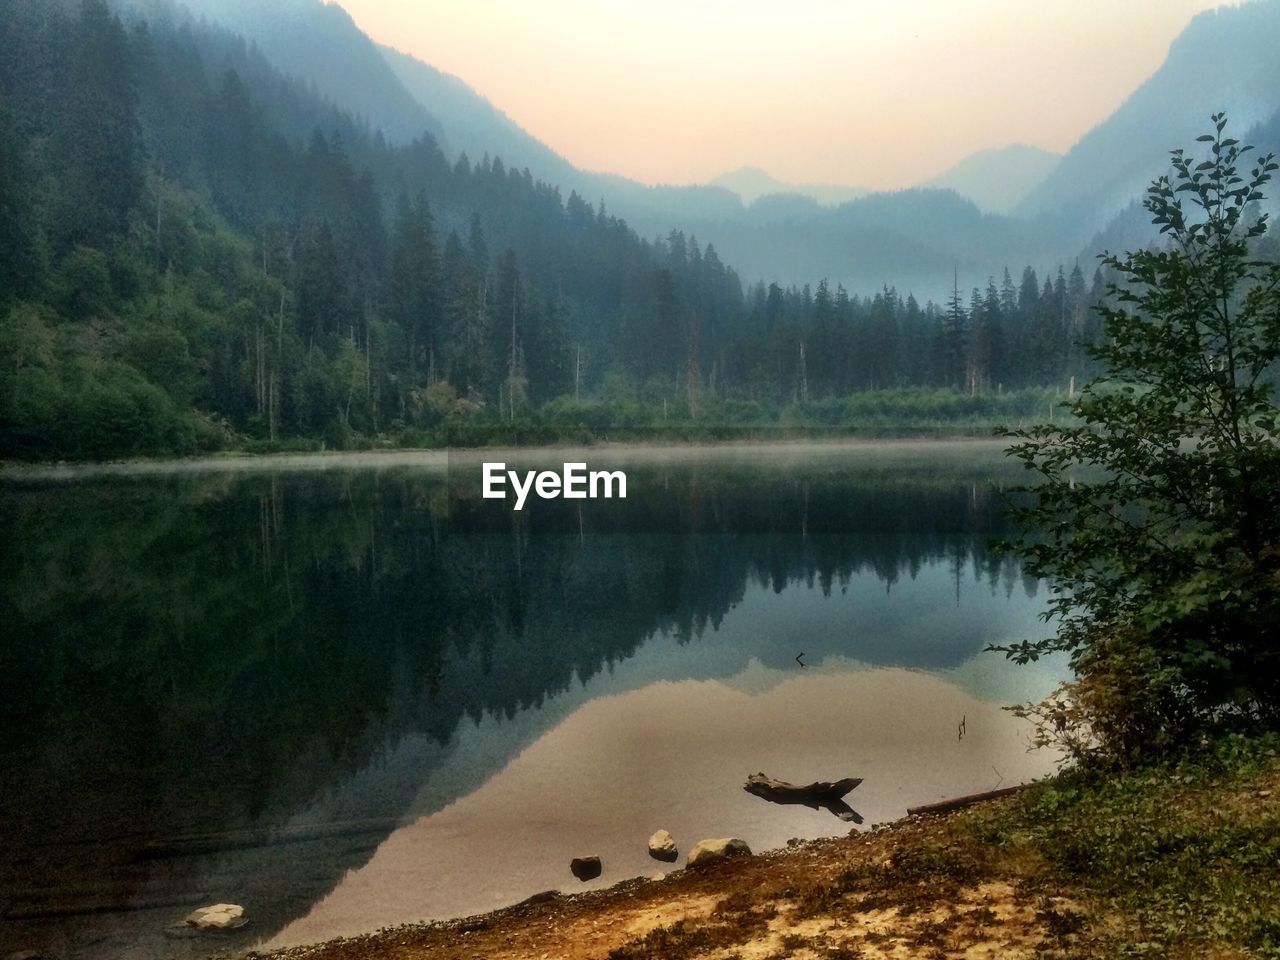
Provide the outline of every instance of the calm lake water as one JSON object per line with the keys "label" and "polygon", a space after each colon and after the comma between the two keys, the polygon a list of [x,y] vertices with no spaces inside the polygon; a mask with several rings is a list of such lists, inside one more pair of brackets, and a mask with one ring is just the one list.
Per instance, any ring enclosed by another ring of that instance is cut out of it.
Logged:
{"label": "calm lake water", "polygon": [[[549,888],[584,889],[675,868],[647,858],[645,840],[658,827],[672,831],[683,853],[703,837],[740,836],[757,851],[851,828],[825,811],[772,805],[741,790],[754,771],[794,782],[863,776],[849,800],[870,824],[903,815],[908,805],[1024,781],[1052,770],[1053,757],[1027,751],[1027,730],[1000,706],[1049,692],[1063,665],[1016,668],[983,646],[1043,634],[1044,591],[986,544],[1006,532],[997,491],[1022,479],[993,444],[913,444],[485,454],[521,466],[575,459],[628,473],[626,501],[531,502],[522,513],[479,497],[480,456],[398,455],[196,469],[10,476],[0,483],[4,642],[0,646],[0,951],[43,948],[63,957],[196,957],[221,950],[303,943],[396,923],[482,912]],[[222,901],[244,904],[252,923],[230,938],[174,939],[164,931],[194,907]],[[570,857],[600,854],[604,876],[584,886],[568,874]]]}

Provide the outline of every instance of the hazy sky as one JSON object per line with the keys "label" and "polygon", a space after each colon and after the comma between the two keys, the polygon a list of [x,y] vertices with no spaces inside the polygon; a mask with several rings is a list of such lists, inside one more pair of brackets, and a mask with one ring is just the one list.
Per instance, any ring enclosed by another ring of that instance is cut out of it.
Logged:
{"label": "hazy sky", "polygon": [[646,182],[701,182],[741,165],[761,166],[784,180],[894,188],[925,180],[974,150],[1018,141],[1061,152],[1115,108],[1159,66],[1171,41],[1197,11],[1221,5],[1221,0],[338,0],[368,34],[464,79],[529,131],[581,167],[624,174]]}

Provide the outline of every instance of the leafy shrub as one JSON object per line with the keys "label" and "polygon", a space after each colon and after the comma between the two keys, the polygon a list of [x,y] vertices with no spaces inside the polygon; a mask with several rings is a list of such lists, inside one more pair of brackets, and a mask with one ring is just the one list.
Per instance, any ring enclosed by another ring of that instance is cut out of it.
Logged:
{"label": "leafy shrub", "polygon": [[1280,719],[1280,498],[1280,417],[1272,375],[1280,356],[1280,263],[1256,261],[1252,248],[1268,227],[1256,208],[1276,163],[1266,155],[1246,175],[1240,168],[1248,148],[1225,136],[1226,117],[1217,115],[1214,132],[1200,138],[1209,156],[1198,162],[1180,150],[1173,152],[1173,175],[1153,182],[1144,205],[1171,242],[1164,248],[1102,258],[1118,279],[1109,286],[1110,303],[1100,309],[1107,339],[1090,350],[1106,371],[1069,406],[1075,423],[1013,432],[1011,453],[1039,476],[1030,502],[1013,508],[1029,535],[1016,545],[1031,573],[1048,579],[1054,595],[1048,616],[1061,624],[1055,639],[1003,648],[1010,657],[1026,662],[1049,650],[1069,650],[1079,681],[1067,690],[1077,715],[1053,717],[1058,732],[1083,723],[1095,739],[1085,752],[1124,764],[1174,748],[1216,728],[1274,727]]}

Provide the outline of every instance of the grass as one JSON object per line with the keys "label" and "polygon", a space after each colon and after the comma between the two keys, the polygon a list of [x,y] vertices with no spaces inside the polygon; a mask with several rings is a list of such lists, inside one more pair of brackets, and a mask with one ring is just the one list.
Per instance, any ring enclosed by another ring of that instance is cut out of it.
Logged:
{"label": "grass", "polygon": [[1166,948],[1190,956],[1214,946],[1245,949],[1255,956],[1280,957],[1280,775],[1276,740],[1231,739],[1182,762],[1111,778],[1066,777],[1028,797],[1006,819],[974,824],[1005,843],[1031,845],[1046,861],[1044,881],[1084,888],[1095,905],[1092,925],[1117,956],[1163,955]]}
{"label": "grass", "polygon": [[950,823],[945,841],[908,849],[898,884],[914,876],[936,876],[944,882],[970,883],[975,876],[1016,879],[1025,893],[1065,894],[1086,905],[1081,916],[1047,916],[1049,929],[1079,941],[1070,956],[1151,957],[1254,956],[1280,959],[1280,740],[1231,738],[1175,762],[1119,775],[1068,773],[1004,806],[976,809]]}
{"label": "grass", "polygon": [[1054,958],[1280,958],[1280,738],[1231,738],[1174,761],[1123,774],[1068,772],[1015,798],[870,836],[867,845],[828,876],[751,886],[726,898],[707,918],[688,918],[658,929],[609,953],[611,960],[737,956],[735,949],[751,942],[772,944],[768,959],[890,956],[906,945],[912,957],[951,958],[978,944],[996,945],[996,955]]}

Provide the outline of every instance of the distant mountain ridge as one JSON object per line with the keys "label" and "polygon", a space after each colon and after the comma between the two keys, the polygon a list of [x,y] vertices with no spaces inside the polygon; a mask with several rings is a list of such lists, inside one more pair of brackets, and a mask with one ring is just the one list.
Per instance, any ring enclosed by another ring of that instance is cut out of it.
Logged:
{"label": "distant mountain ridge", "polygon": [[794,195],[811,199],[820,205],[833,206],[852,201],[867,195],[871,191],[862,187],[812,183],[796,184],[778,180],[761,168],[745,166],[724,174],[710,181],[710,186],[718,186],[732,191],[740,196],[744,204],[750,205],[762,198],[775,195]]}
{"label": "distant mountain ridge", "polygon": [[1280,1],[1261,0],[1198,14],[1172,44],[1165,62],[1111,116],[1080,138],[1045,180],[1032,190],[1013,212],[1026,218],[1044,214],[1058,221],[1068,237],[1081,244],[1139,196],[1149,181],[1167,170],[1167,151],[1177,147],[1189,147],[1208,124],[1210,114],[1228,111],[1236,137],[1280,111],[1280,58],[1276,52],[1280,33]]}
{"label": "distant mountain ridge", "polygon": [[284,74],[298,78],[322,96],[369,123],[393,143],[404,144],[428,132],[439,141],[447,136],[441,123],[426,106],[403,86],[376,46],[339,4],[313,0],[199,0],[191,5],[192,12],[208,18],[241,35],[256,45],[271,63]]}
{"label": "distant mountain ridge", "polygon": [[[878,194],[859,187],[786,183],[757,168],[740,168],[703,185],[647,186],[621,176],[581,170],[541,142],[462,81],[404,53],[383,47],[382,53],[403,84],[445,127],[445,151],[455,156],[465,151],[473,161],[484,154],[501,156],[504,162],[593,201],[600,200],[645,236],[658,236],[677,228],[715,246],[719,254],[746,278],[800,285],[825,277],[867,294],[888,283],[933,299],[945,298],[955,264],[975,283],[1033,254],[1048,264],[1058,253],[1024,223],[991,216],[952,189],[927,188]],[[990,163],[1009,162],[1003,151],[993,151]]]}
{"label": "distant mountain ridge", "polygon": [[377,49],[397,79],[415,100],[429,110],[443,128],[442,147],[449,154],[467,153],[472,160],[480,160],[485,154],[501,157],[506,165],[521,169],[527,167],[537,176],[552,182],[565,182],[580,174],[576,168],[552,149],[522,128],[505,113],[459,78],[389,46],[379,45]]}
{"label": "distant mountain ridge", "polygon": [[[1012,144],[1005,147],[980,150],[964,158],[942,173],[917,185],[922,188],[949,189],[973,203],[984,213],[1008,214],[1051,172],[1061,158],[1057,153],[1022,144]],[[874,191],[864,187],[827,184],[795,183],[780,180],[759,167],[745,166],[716,177],[708,185],[723,187],[739,195],[748,207],[770,197],[794,197],[812,201],[820,206],[837,206],[859,200],[872,194],[892,191]]]}
{"label": "distant mountain ridge", "polygon": [[429,132],[452,161],[464,152],[474,161],[487,154],[594,203],[601,202],[645,236],[663,236],[677,228],[708,242],[747,279],[799,284],[826,277],[866,294],[888,283],[932,297],[945,297],[955,264],[972,284],[1028,258],[1045,269],[1093,250],[1092,239],[1138,199],[1147,182],[1164,170],[1163,151],[1190,144],[1216,109],[1229,109],[1237,135],[1280,110],[1280,60],[1270,50],[1280,32],[1280,0],[1264,0],[1197,16],[1172,46],[1166,62],[1109,119],[1084,136],[1063,158],[1023,144],[979,151],[911,191],[875,194],[858,187],[786,183],[753,166],[728,172],[706,185],[648,186],[618,175],[582,170],[535,137],[463,81],[408,55],[374,44],[336,4],[318,0],[282,0],[267,7],[252,0],[202,0],[201,11],[240,32],[285,73],[299,77],[336,104],[359,115],[394,142]]}
{"label": "distant mountain ridge", "polygon": [[1012,144],[1006,147],[981,150],[966,157],[942,173],[924,182],[922,186],[950,189],[974,203],[985,213],[1009,214],[1025,197],[1048,177],[1061,159],[1061,155],[1025,144]]}

